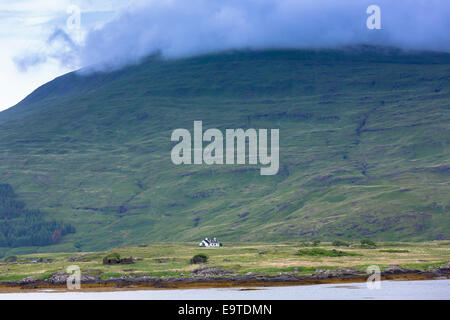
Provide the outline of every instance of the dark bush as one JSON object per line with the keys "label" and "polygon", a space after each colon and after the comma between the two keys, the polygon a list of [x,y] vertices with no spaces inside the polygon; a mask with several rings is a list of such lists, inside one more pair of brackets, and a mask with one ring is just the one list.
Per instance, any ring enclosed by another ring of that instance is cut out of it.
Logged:
{"label": "dark bush", "polygon": [[357,256],[358,254],[351,252],[347,252],[339,251],[334,249],[332,250],[328,250],[320,248],[313,248],[311,249],[302,249],[297,252],[298,255],[303,256],[326,256],[330,257],[351,256]]}
{"label": "dark bush", "polygon": [[191,264],[206,263],[207,263],[208,258],[209,257],[204,254],[198,254],[194,256],[193,256],[190,261]]}
{"label": "dark bush", "polygon": [[16,262],[17,260],[17,256],[13,255],[9,256],[8,256],[4,258],[4,262],[8,262],[6,263],[12,262]]}
{"label": "dark bush", "polygon": [[312,245],[315,246],[319,246],[321,242],[320,240],[314,240]]}
{"label": "dark bush", "polygon": [[372,240],[368,239],[364,239],[360,241],[361,247],[364,248],[374,248],[376,247],[376,243]]}
{"label": "dark bush", "polygon": [[393,249],[386,249],[384,250],[379,250],[379,252],[390,253],[409,253],[409,250]]}
{"label": "dark bush", "polygon": [[118,263],[123,264],[133,264],[134,262],[132,257],[128,257],[130,258],[124,258],[120,259],[120,262]]}
{"label": "dark bush", "polygon": [[334,240],[332,243],[333,246],[338,247],[343,247],[341,246],[349,247],[350,245],[351,244],[347,242],[342,240]]}
{"label": "dark bush", "polygon": [[119,264],[121,261],[120,255],[118,253],[112,252],[114,253],[109,254],[103,258],[103,264],[108,265],[115,264]]}

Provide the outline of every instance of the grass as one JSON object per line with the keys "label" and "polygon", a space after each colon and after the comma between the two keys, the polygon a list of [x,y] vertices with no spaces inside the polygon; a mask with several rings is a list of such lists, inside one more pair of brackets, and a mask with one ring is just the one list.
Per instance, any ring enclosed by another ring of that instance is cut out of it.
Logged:
{"label": "grass", "polygon": [[[252,241],[257,242],[304,241],[341,239],[350,242],[369,237],[373,240],[394,242],[450,239],[449,188],[448,108],[450,99],[450,56],[428,53],[402,55],[395,52],[378,53],[376,49],[359,52],[283,50],[234,52],[167,61],[148,61],[114,72],[83,77],[75,73],[68,74],[42,87],[21,104],[0,114],[0,171],[3,183],[10,183],[29,209],[39,209],[49,217],[75,225],[77,233],[66,236],[60,244],[44,247],[0,248],[0,256],[54,252],[101,251],[120,246],[133,246],[147,242],[198,241],[202,238],[215,236],[224,241]],[[245,165],[173,165],[170,159],[172,131],[178,127],[192,130],[193,120],[202,120],[204,128],[280,128],[280,172],[274,176],[260,176],[259,166]]]}
{"label": "grass", "polygon": [[100,277],[101,277],[101,280],[108,280],[112,278],[120,278],[122,275],[122,273],[114,272],[105,272],[107,273],[102,273]]}
{"label": "grass", "polygon": [[410,250],[400,249],[386,249],[382,250],[379,250],[379,252],[390,253],[408,253],[409,251]]}
{"label": "grass", "polygon": [[[398,243],[397,247],[384,247],[382,243],[376,243],[381,250],[372,250],[350,247],[345,249],[345,255],[337,254],[329,249],[332,243],[326,242],[314,248],[300,250],[308,253],[299,255],[299,248],[298,244],[289,242],[277,244],[269,243],[224,243],[224,247],[218,248],[198,248],[196,243],[152,243],[145,247],[127,247],[115,248],[109,251],[90,253],[53,253],[22,255],[17,256],[18,261],[9,263],[0,261],[0,281],[17,281],[29,276],[41,279],[49,278],[53,272],[64,272],[69,265],[78,265],[83,274],[100,276],[103,280],[122,277],[127,278],[146,276],[163,278],[172,277],[186,277],[191,276],[191,271],[203,266],[216,267],[230,271],[235,274],[243,275],[252,272],[274,275],[285,272],[303,274],[312,274],[317,269],[328,269],[353,268],[364,271],[370,265],[378,265],[382,270],[395,263],[409,268],[425,270],[433,266],[439,266],[450,261],[450,248],[441,241],[408,243],[408,252],[402,252],[400,256],[384,250],[402,251],[404,243]],[[125,257],[140,258],[134,264],[126,265],[102,265],[103,258],[113,252]],[[203,254],[209,256],[207,264],[191,264],[190,259],[197,254]],[[50,263],[32,263],[31,261],[39,258],[52,259]]]}
{"label": "grass", "polygon": [[297,254],[301,256],[318,256],[331,257],[352,256],[356,256],[360,255],[356,253],[342,251],[338,250],[330,250],[319,248],[314,248],[312,249],[303,249],[298,251]]}

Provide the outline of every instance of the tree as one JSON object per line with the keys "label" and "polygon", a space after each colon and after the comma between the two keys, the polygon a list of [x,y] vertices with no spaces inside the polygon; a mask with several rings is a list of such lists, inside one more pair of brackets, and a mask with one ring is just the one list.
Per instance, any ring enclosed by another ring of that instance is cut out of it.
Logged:
{"label": "tree", "polygon": [[349,247],[350,245],[351,244],[347,242],[342,240],[334,240],[332,243],[333,246],[337,247],[346,246],[344,247]]}
{"label": "tree", "polygon": [[75,229],[72,225],[52,220],[43,219],[45,215],[39,210],[31,210],[26,208],[24,202],[18,200],[13,188],[8,184],[0,184],[0,247],[40,246],[51,245],[59,242],[64,235],[71,233],[75,233]]}
{"label": "tree", "polygon": [[193,256],[190,261],[191,264],[206,263],[207,263],[209,257],[204,254],[198,254],[194,256]]}
{"label": "tree", "polygon": [[361,245],[361,247],[366,248],[374,248],[376,247],[376,243],[372,240],[368,239],[364,239],[360,241]]}

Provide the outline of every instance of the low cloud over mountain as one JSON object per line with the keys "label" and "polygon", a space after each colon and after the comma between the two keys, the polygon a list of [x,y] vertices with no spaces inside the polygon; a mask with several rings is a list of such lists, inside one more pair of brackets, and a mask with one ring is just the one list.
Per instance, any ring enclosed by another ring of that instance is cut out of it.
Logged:
{"label": "low cloud over mountain", "polygon": [[[333,47],[364,43],[391,46],[407,49],[450,51],[450,19],[450,3],[445,0],[429,0],[425,1],[397,0],[260,0],[256,1],[246,0],[162,0],[152,1],[136,1],[120,12],[117,17],[99,29],[91,30],[87,33],[84,43],[78,48],[73,48],[78,66],[99,69],[117,68],[127,64],[137,62],[143,57],[157,52],[166,57],[180,57],[229,49],[252,48],[256,49],[277,47],[294,48]],[[381,8],[381,30],[369,30],[366,25],[366,21],[369,16],[366,11],[368,6],[375,4]],[[32,63],[40,60],[28,59]]]}

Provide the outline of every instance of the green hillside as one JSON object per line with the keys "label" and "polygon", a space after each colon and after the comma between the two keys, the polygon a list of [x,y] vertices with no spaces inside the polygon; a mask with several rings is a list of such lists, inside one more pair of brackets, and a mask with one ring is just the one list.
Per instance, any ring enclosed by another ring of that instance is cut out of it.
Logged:
{"label": "green hillside", "polygon": [[[59,244],[38,248],[4,248],[3,252],[98,250],[152,241],[189,241],[211,236],[233,241],[320,240],[370,238],[378,240],[419,240],[450,239],[449,190],[450,55],[433,53],[403,53],[390,49],[358,47],[344,50],[283,50],[230,52],[169,61],[153,57],[118,71],[85,75],[70,73],[42,86],[15,107],[0,113],[0,183],[11,185],[28,208],[39,209],[47,219],[55,219],[74,226],[77,232],[65,236]],[[204,131],[208,128],[280,128],[280,172],[274,176],[260,176],[259,165],[173,165],[169,153],[175,144],[169,140],[175,128],[193,129],[193,120],[202,120]]]}

